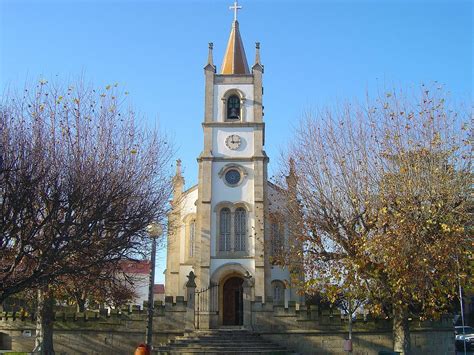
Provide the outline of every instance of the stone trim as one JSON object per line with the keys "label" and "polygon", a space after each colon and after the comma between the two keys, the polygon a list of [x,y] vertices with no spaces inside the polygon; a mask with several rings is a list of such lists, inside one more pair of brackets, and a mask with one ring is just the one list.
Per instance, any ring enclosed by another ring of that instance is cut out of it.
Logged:
{"label": "stone trim", "polygon": [[252,157],[202,157],[198,158],[198,162],[204,161],[223,162],[250,162],[261,161],[268,162],[269,158],[265,156],[254,156]]}
{"label": "stone trim", "polygon": [[[246,122],[246,118],[247,114],[246,110],[245,105],[246,98],[244,92],[240,90],[235,88],[230,88],[232,89],[227,90],[221,98],[222,104],[222,121],[228,123],[242,123]],[[228,119],[227,114],[227,103],[230,97],[236,95],[240,100],[240,112],[239,119]]]}
{"label": "stone trim", "polygon": [[216,204],[213,210],[214,212],[218,212],[221,208],[226,207],[230,208],[232,211],[232,208],[244,207],[248,212],[253,212],[253,210],[252,206],[248,202],[242,201],[236,202],[224,201],[220,201],[220,202]]}
{"label": "stone trim", "polygon": [[198,185],[196,184],[193,186],[192,186],[186,190],[182,192],[182,195],[185,195],[197,189],[198,187]]}
{"label": "stone trim", "polygon": [[202,125],[203,129],[205,127],[230,127],[234,128],[239,127],[239,128],[243,127],[260,128],[264,128],[265,123],[261,122],[242,122],[241,120],[237,120],[235,121],[213,122],[203,122]]}
{"label": "stone trim", "polygon": [[[255,257],[252,255],[248,255],[249,254],[240,256],[236,255],[225,255],[211,256],[211,259],[252,259]],[[234,254],[236,254],[235,251]]]}
{"label": "stone trim", "polygon": [[[226,185],[233,188],[241,185],[247,177],[248,175],[247,169],[246,169],[242,166],[237,164],[231,163],[232,164],[228,164],[221,168],[219,172],[218,171],[218,175],[223,181]],[[238,183],[233,185],[228,183],[225,178],[225,174],[230,170],[237,170],[240,174],[240,179]]]}
{"label": "stone trim", "polygon": [[253,274],[246,268],[242,264],[234,262],[227,263],[222,265],[215,270],[211,276],[210,281],[216,283],[214,284],[219,284],[222,279],[231,275],[238,275],[243,278],[248,273],[253,276]]}
{"label": "stone trim", "polygon": [[214,84],[253,84],[254,80],[254,75],[252,74],[215,74],[214,77]]}

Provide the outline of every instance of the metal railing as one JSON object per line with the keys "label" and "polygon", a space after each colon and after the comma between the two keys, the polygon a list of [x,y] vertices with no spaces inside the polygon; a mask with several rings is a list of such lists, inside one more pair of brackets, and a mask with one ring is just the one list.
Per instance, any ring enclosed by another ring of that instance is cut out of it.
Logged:
{"label": "metal railing", "polygon": [[201,316],[205,315],[209,317],[209,315],[214,314],[218,314],[218,284],[211,283],[207,288],[200,289],[195,291],[195,310],[194,308],[195,316],[195,328],[200,330]]}

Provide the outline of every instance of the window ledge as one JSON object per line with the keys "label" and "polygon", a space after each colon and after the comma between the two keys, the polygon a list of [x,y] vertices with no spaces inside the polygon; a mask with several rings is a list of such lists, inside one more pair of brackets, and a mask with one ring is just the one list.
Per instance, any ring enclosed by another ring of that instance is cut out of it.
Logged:
{"label": "window ledge", "polygon": [[213,256],[211,256],[211,259],[251,259],[255,257],[253,255],[249,255],[247,252],[218,252],[217,255]]}

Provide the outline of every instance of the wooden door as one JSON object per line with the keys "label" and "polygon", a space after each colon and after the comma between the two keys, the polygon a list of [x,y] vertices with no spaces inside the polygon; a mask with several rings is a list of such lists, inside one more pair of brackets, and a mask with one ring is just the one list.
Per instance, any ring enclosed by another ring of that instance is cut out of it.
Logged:
{"label": "wooden door", "polygon": [[225,282],[223,288],[223,325],[243,325],[243,279],[236,277],[232,277]]}

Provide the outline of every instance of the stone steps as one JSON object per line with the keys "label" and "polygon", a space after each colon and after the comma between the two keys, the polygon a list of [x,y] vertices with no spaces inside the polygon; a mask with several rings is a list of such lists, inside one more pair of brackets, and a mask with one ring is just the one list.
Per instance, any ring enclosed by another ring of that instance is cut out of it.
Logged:
{"label": "stone steps", "polygon": [[205,341],[205,342],[201,340],[180,340],[176,341],[170,341],[170,345],[175,345],[180,346],[178,345],[199,344],[203,344],[203,343],[211,345],[233,345],[237,346],[248,345],[264,345],[273,346],[276,344],[270,343],[272,342],[253,340],[255,341],[243,341],[221,340],[217,340]]}
{"label": "stone steps", "polygon": [[163,354],[175,355],[196,354],[231,354],[235,355],[262,354],[269,355],[273,354],[277,355],[294,354],[294,353],[269,341],[261,338],[260,336],[241,329],[220,329],[218,330],[201,330],[178,337],[170,341],[167,345],[156,348],[153,352],[154,355]]}
{"label": "stone steps", "polygon": [[248,348],[257,349],[279,349],[281,348],[272,344],[260,344],[256,343],[252,344],[230,344],[220,343],[210,344],[194,343],[188,344],[184,343],[182,344],[172,344],[168,345],[168,348],[178,349],[182,349],[184,348],[189,349],[194,348],[217,348],[234,349],[238,350],[243,348],[248,349]]}
{"label": "stone steps", "polygon": [[189,354],[196,355],[223,355],[227,354],[238,355],[261,355],[259,354],[266,355],[282,355],[293,354],[285,350],[254,350],[254,349],[246,351],[242,350],[236,351],[230,351],[226,349],[221,351],[213,350],[205,350],[201,349],[197,350],[185,350],[187,351],[180,350],[178,351],[169,349],[171,350],[162,350],[154,352],[152,354],[167,355],[191,355]]}

